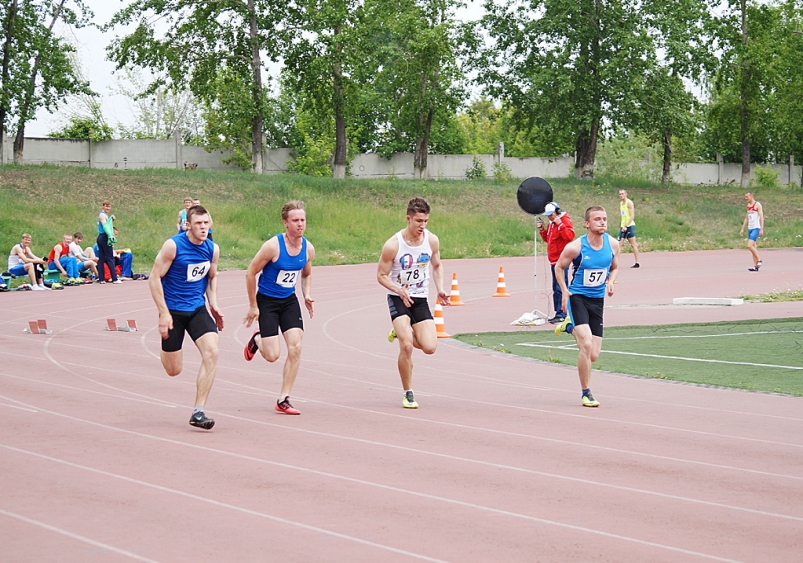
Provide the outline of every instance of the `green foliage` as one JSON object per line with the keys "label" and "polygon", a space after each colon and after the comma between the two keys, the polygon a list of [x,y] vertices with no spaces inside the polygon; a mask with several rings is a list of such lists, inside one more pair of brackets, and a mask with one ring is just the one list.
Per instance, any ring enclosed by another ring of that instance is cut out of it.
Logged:
{"label": "green foliage", "polygon": [[634,135],[618,135],[604,141],[599,147],[597,153],[596,172],[601,175],[612,177],[625,178],[638,181],[646,181],[653,182],[660,181],[661,175],[661,158],[655,146],[651,145],[647,138]]}
{"label": "green foliage", "polygon": [[484,179],[487,175],[487,174],[484,162],[475,155],[472,160],[472,165],[466,168],[465,175],[468,180],[473,180]]}
{"label": "green foliage", "polygon": [[48,137],[67,139],[88,139],[94,142],[98,142],[111,140],[113,136],[113,128],[107,124],[103,118],[100,106],[97,102],[93,102],[90,107],[90,115],[74,115],[69,118],[67,123],[61,129],[48,133]]}
{"label": "green foliage", "polygon": [[492,166],[493,175],[495,183],[500,184],[505,184],[509,183],[515,179],[512,172],[510,168],[507,164],[494,162]]}
{"label": "green foliage", "polygon": [[768,165],[763,167],[759,166],[754,167],[753,171],[756,178],[751,180],[751,188],[766,188],[773,189],[781,187],[779,180],[780,170],[776,170]]}

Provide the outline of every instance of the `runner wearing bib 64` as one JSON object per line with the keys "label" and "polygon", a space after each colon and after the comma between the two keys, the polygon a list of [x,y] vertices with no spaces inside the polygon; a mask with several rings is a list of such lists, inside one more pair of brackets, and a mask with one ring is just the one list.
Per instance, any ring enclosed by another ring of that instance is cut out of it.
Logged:
{"label": "runner wearing bib 64", "polygon": [[435,352],[437,344],[437,332],[427,299],[429,292],[429,280],[433,279],[437,292],[437,298],[442,305],[448,305],[448,296],[443,289],[443,270],[439,250],[439,239],[426,229],[431,208],[423,198],[413,198],[408,203],[406,220],[408,226],[394,235],[383,246],[377,272],[377,281],[388,290],[387,300],[393,327],[389,335],[390,342],[398,338],[400,349],[397,363],[404,391],[403,408],[418,408],[411,385],[412,375],[412,352],[415,347],[429,355]]}
{"label": "runner wearing bib 64", "polygon": [[216,422],[204,414],[205,404],[214,381],[219,353],[218,342],[218,331],[224,328],[224,317],[218,306],[216,296],[219,247],[208,239],[209,215],[206,209],[200,206],[193,206],[187,212],[188,230],[169,239],[164,243],[157,256],[149,278],[149,287],[159,313],[159,332],[162,339],[161,360],[167,375],[175,376],[182,372],[183,364],[182,348],[185,332],[190,335],[200,352],[202,361],[197,378],[195,408],[189,422],[193,426],[209,430]]}
{"label": "runner wearing bib 64", "polygon": [[259,350],[264,359],[273,364],[280,356],[279,330],[281,329],[288,351],[283,370],[282,388],[275,409],[280,413],[294,415],[301,413],[289,403],[289,395],[299,370],[303,332],[303,321],[300,307],[296,294],[296,285],[300,282],[305,305],[311,318],[313,317],[314,301],[311,295],[311,268],[314,255],[314,248],[303,235],[306,228],[306,213],[302,201],[290,201],[283,206],[281,214],[286,232],[266,241],[251,262],[246,273],[246,288],[249,301],[249,309],[243,323],[249,328],[257,318],[260,326],[245,346],[244,357],[249,362]]}
{"label": "runner wearing bib 64", "polygon": [[[607,234],[607,215],[604,208],[594,205],[586,211],[584,219],[587,234],[573,241],[566,246],[555,266],[556,276],[563,292],[563,308],[568,310],[568,316],[555,330],[556,335],[566,331],[574,336],[579,350],[577,367],[582,391],[581,404],[588,407],[598,407],[599,403],[590,392],[591,365],[598,359],[602,347],[604,297],[614,295],[618,269],[619,242]],[[565,287],[563,272],[572,262],[576,266],[569,288]]]}

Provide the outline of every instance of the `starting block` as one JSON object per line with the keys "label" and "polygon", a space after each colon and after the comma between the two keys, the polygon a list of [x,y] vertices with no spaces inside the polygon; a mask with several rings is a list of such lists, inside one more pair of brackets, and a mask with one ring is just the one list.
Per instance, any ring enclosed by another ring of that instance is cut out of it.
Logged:
{"label": "starting block", "polygon": [[138,330],[137,325],[135,320],[127,320],[125,325],[118,326],[115,319],[107,319],[107,322],[105,330],[112,331],[135,332]]}
{"label": "starting block", "polygon": [[28,327],[22,331],[32,334],[44,334],[48,335],[52,334],[52,330],[47,328],[47,323],[45,319],[41,319],[36,321],[29,321]]}

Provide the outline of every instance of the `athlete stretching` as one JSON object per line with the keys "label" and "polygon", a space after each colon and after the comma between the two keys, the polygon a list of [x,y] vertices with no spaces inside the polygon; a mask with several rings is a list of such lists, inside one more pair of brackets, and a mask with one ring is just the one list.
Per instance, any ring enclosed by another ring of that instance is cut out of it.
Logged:
{"label": "athlete stretching", "polygon": [[390,342],[398,337],[400,348],[398,367],[404,391],[403,406],[407,408],[418,408],[411,385],[413,348],[419,348],[426,354],[434,354],[437,344],[437,332],[427,300],[430,275],[434,281],[437,292],[437,298],[442,305],[448,305],[448,296],[443,289],[443,268],[440,258],[438,238],[426,229],[431,207],[421,198],[414,198],[409,201],[406,215],[407,227],[392,237],[384,244],[378,266],[377,277],[379,283],[388,290],[387,300],[393,326],[389,336]]}
{"label": "athlete stretching", "polygon": [[[289,403],[289,395],[299,370],[303,332],[303,322],[295,288],[300,278],[304,302],[310,317],[313,317],[314,301],[311,295],[311,269],[315,251],[313,246],[303,235],[306,228],[306,213],[302,201],[290,201],[283,206],[281,213],[286,232],[267,240],[252,260],[246,273],[246,288],[249,301],[249,310],[243,322],[249,327],[258,318],[259,328],[244,347],[245,360],[251,361],[258,350],[269,363],[278,360],[280,353],[279,329],[281,329],[288,351],[283,370],[282,388],[275,409],[280,413],[294,415],[301,413]],[[258,283],[256,277],[261,272]]]}
{"label": "athlete stretching", "polygon": [[208,239],[209,215],[206,209],[200,206],[193,206],[187,211],[188,230],[172,237],[164,243],[156,258],[149,280],[149,287],[159,312],[159,330],[162,340],[161,361],[168,375],[176,377],[183,369],[182,344],[187,331],[201,353],[202,362],[198,374],[195,407],[189,423],[194,426],[209,430],[215,425],[214,420],[205,416],[204,409],[208,395],[214,382],[218,358],[218,330],[223,330],[224,318],[218,306],[216,295],[219,247]]}
{"label": "athlete stretching", "polygon": [[[585,213],[584,224],[588,232],[566,246],[555,266],[556,277],[563,292],[563,308],[570,314],[555,330],[556,335],[567,331],[575,337],[579,351],[577,367],[582,391],[581,405],[589,407],[598,407],[599,403],[590,392],[591,365],[599,358],[603,337],[603,319],[604,297],[613,295],[618,271],[619,242],[607,234],[607,215],[604,208],[592,205]],[[566,289],[563,271],[574,261],[576,265],[571,283]]]}

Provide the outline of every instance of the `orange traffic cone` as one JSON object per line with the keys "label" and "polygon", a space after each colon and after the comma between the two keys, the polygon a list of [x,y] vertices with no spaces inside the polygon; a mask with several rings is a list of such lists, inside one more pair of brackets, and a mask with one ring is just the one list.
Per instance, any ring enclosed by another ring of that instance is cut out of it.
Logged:
{"label": "orange traffic cone", "polygon": [[453,273],[451,291],[449,299],[449,306],[462,306],[466,304],[460,300],[460,296],[457,277],[456,273]]}
{"label": "orange traffic cone", "polygon": [[435,304],[433,315],[434,319],[436,328],[437,338],[450,338],[451,336],[445,331],[445,327],[443,313],[443,309],[439,302]]}
{"label": "orange traffic cone", "polygon": [[496,292],[492,297],[508,297],[511,295],[506,292],[505,276],[503,271],[503,267],[500,267],[499,272]]}

